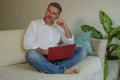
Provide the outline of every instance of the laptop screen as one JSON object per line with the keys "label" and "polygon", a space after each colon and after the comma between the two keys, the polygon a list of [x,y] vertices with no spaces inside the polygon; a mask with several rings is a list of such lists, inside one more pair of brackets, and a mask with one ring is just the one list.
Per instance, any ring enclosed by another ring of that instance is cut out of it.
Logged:
{"label": "laptop screen", "polygon": [[75,44],[68,44],[66,45],[58,46],[54,47],[50,47],[48,51],[48,60],[52,61],[56,60],[60,60],[72,57],[73,54],[75,49]]}

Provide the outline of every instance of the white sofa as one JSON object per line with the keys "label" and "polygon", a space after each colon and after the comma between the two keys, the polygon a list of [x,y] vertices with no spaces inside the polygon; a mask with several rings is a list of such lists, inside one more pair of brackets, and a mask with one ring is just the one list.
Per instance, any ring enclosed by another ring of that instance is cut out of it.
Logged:
{"label": "white sofa", "polygon": [[103,80],[103,64],[105,52],[106,42],[106,40],[102,40],[100,41],[94,40],[92,44],[94,44],[93,47],[96,48],[95,54],[97,54],[94,56],[89,56],[85,59],[75,66],[73,66],[80,69],[80,73],[78,74],[49,74],[41,73],[37,71],[28,65],[25,60],[25,51],[22,46],[23,41],[23,37],[25,30],[18,29],[20,30],[10,30],[0,31],[0,80]]}

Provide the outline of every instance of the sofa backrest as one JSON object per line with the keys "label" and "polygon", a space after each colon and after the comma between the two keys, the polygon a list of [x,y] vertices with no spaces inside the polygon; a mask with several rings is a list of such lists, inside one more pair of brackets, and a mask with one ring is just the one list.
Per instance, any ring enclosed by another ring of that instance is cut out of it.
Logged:
{"label": "sofa backrest", "polygon": [[23,42],[23,37],[25,30],[19,30],[21,29],[17,30],[8,30],[0,31],[0,66],[2,66],[14,64],[25,62],[25,57],[24,59],[25,53],[25,51],[22,46]]}

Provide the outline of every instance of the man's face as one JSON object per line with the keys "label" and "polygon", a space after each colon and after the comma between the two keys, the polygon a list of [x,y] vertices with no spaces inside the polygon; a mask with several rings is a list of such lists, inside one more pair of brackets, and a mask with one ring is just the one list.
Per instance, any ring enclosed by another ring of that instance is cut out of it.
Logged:
{"label": "man's face", "polygon": [[55,7],[51,5],[47,8],[46,12],[45,17],[44,17],[46,21],[46,23],[53,23],[55,19],[57,19],[59,16],[59,10]]}

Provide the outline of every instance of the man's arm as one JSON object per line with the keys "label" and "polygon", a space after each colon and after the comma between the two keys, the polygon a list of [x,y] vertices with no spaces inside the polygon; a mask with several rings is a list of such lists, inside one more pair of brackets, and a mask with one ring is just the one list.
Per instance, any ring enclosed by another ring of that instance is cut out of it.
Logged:
{"label": "man's arm", "polygon": [[72,34],[69,28],[65,22],[63,21],[65,20],[59,19],[58,18],[57,24],[63,28],[65,32],[65,34],[68,39],[72,38]]}
{"label": "man's arm", "polygon": [[34,42],[35,38],[35,34],[34,36],[35,32],[34,27],[32,22],[31,22],[28,27],[25,33],[24,38],[24,47],[26,50],[31,49],[35,49],[37,47]]}

